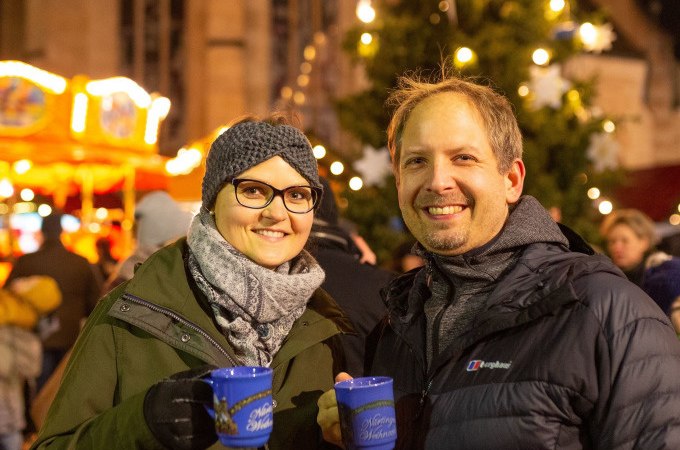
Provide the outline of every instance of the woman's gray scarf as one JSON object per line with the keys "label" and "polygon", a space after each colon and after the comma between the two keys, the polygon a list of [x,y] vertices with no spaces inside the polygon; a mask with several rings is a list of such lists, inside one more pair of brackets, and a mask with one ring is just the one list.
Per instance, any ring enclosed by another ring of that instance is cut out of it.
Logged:
{"label": "woman's gray scarf", "polygon": [[214,217],[202,209],[192,222],[189,229],[187,239],[189,247],[189,269],[199,288],[206,295],[214,313],[216,321],[243,365],[269,366],[272,360],[295,321],[302,315],[312,294],[323,282],[325,274],[314,258],[304,250],[296,257],[272,271],[252,261],[237,250],[222,237],[215,225]]}

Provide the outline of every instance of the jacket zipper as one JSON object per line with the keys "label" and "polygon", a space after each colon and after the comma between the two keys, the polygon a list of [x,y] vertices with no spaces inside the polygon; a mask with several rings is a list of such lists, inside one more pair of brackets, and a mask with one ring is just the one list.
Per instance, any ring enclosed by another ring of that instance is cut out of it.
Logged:
{"label": "jacket zipper", "polygon": [[220,344],[216,341],[206,332],[202,328],[187,320],[170,310],[157,305],[125,292],[122,297],[122,298],[131,302],[142,305],[156,312],[166,315],[179,322],[203,336],[207,340],[223,354],[228,359],[232,366],[236,366],[238,365]]}

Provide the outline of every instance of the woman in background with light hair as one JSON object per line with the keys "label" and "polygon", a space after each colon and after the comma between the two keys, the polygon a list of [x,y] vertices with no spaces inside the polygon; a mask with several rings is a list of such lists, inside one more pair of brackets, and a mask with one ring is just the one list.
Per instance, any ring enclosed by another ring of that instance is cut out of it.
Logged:
{"label": "woman in background with light hair", "polygon": [[616,266],[622,270],[628,279],[639,286],[641,286],[647,258],[652,254],[659,240],[653,221],[644,213],[636,209],[622,209],[614,212],[605,218],[601,226],[601,234],[604,238],[608,254]]}

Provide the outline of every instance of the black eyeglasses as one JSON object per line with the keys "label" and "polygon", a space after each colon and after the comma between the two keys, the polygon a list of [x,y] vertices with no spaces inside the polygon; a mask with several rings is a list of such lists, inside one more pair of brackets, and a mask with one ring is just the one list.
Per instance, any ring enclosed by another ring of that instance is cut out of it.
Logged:
{"label": "black eyeglasses", "polygon": [[301,214],[307,213],[316,207],[323,191],[319,188],[310,186],[291,186],[281,190],[261,181],[249,179],[242,179],[236,178],[231,180],[231,184],[234,186],[236,199],[239,204],[245,207],[253,209],[261,209],[267,207],[273,200],[274,196],[280,196],[286,209],[292,213]]}

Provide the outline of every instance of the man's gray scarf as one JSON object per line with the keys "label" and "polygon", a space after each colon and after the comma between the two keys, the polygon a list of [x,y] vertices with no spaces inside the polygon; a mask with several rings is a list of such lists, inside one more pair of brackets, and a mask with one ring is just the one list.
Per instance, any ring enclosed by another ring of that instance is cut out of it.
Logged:
{"label": "man's gray scarf", "polygon": [[269,366],[272,360],[295,321],[302,315],[311,296],[324,280],[324,272],[312,256],[304,250],[297,257],[272,271],[254,262],[241,253],[225,240],[216,228],[213,216],[202,209],[190,225],[187,240],[190,249],[189,269],[199,288],[207,297],[218,324],[243,365]]}
{"label": "man's gray scarf", "polygon": [[568,241],[540,203],[532,196],[523,196],[511,211],[507,221],[500,233],[487,244],[462,255],[450,256],[437,255],[425,251],[419,246],[418,252],[427,259],[427,269],[431,274],[430,289],[432,293],[431,298],[425,302],[424,309],[427,321],[427,360],[429,364],[434,357],[458,337],[470,330],[478,313],[482,311],[489,295],[502,275],[515,265],[525,247],[530,244],[538,242],[553,242],[568,246]]}

